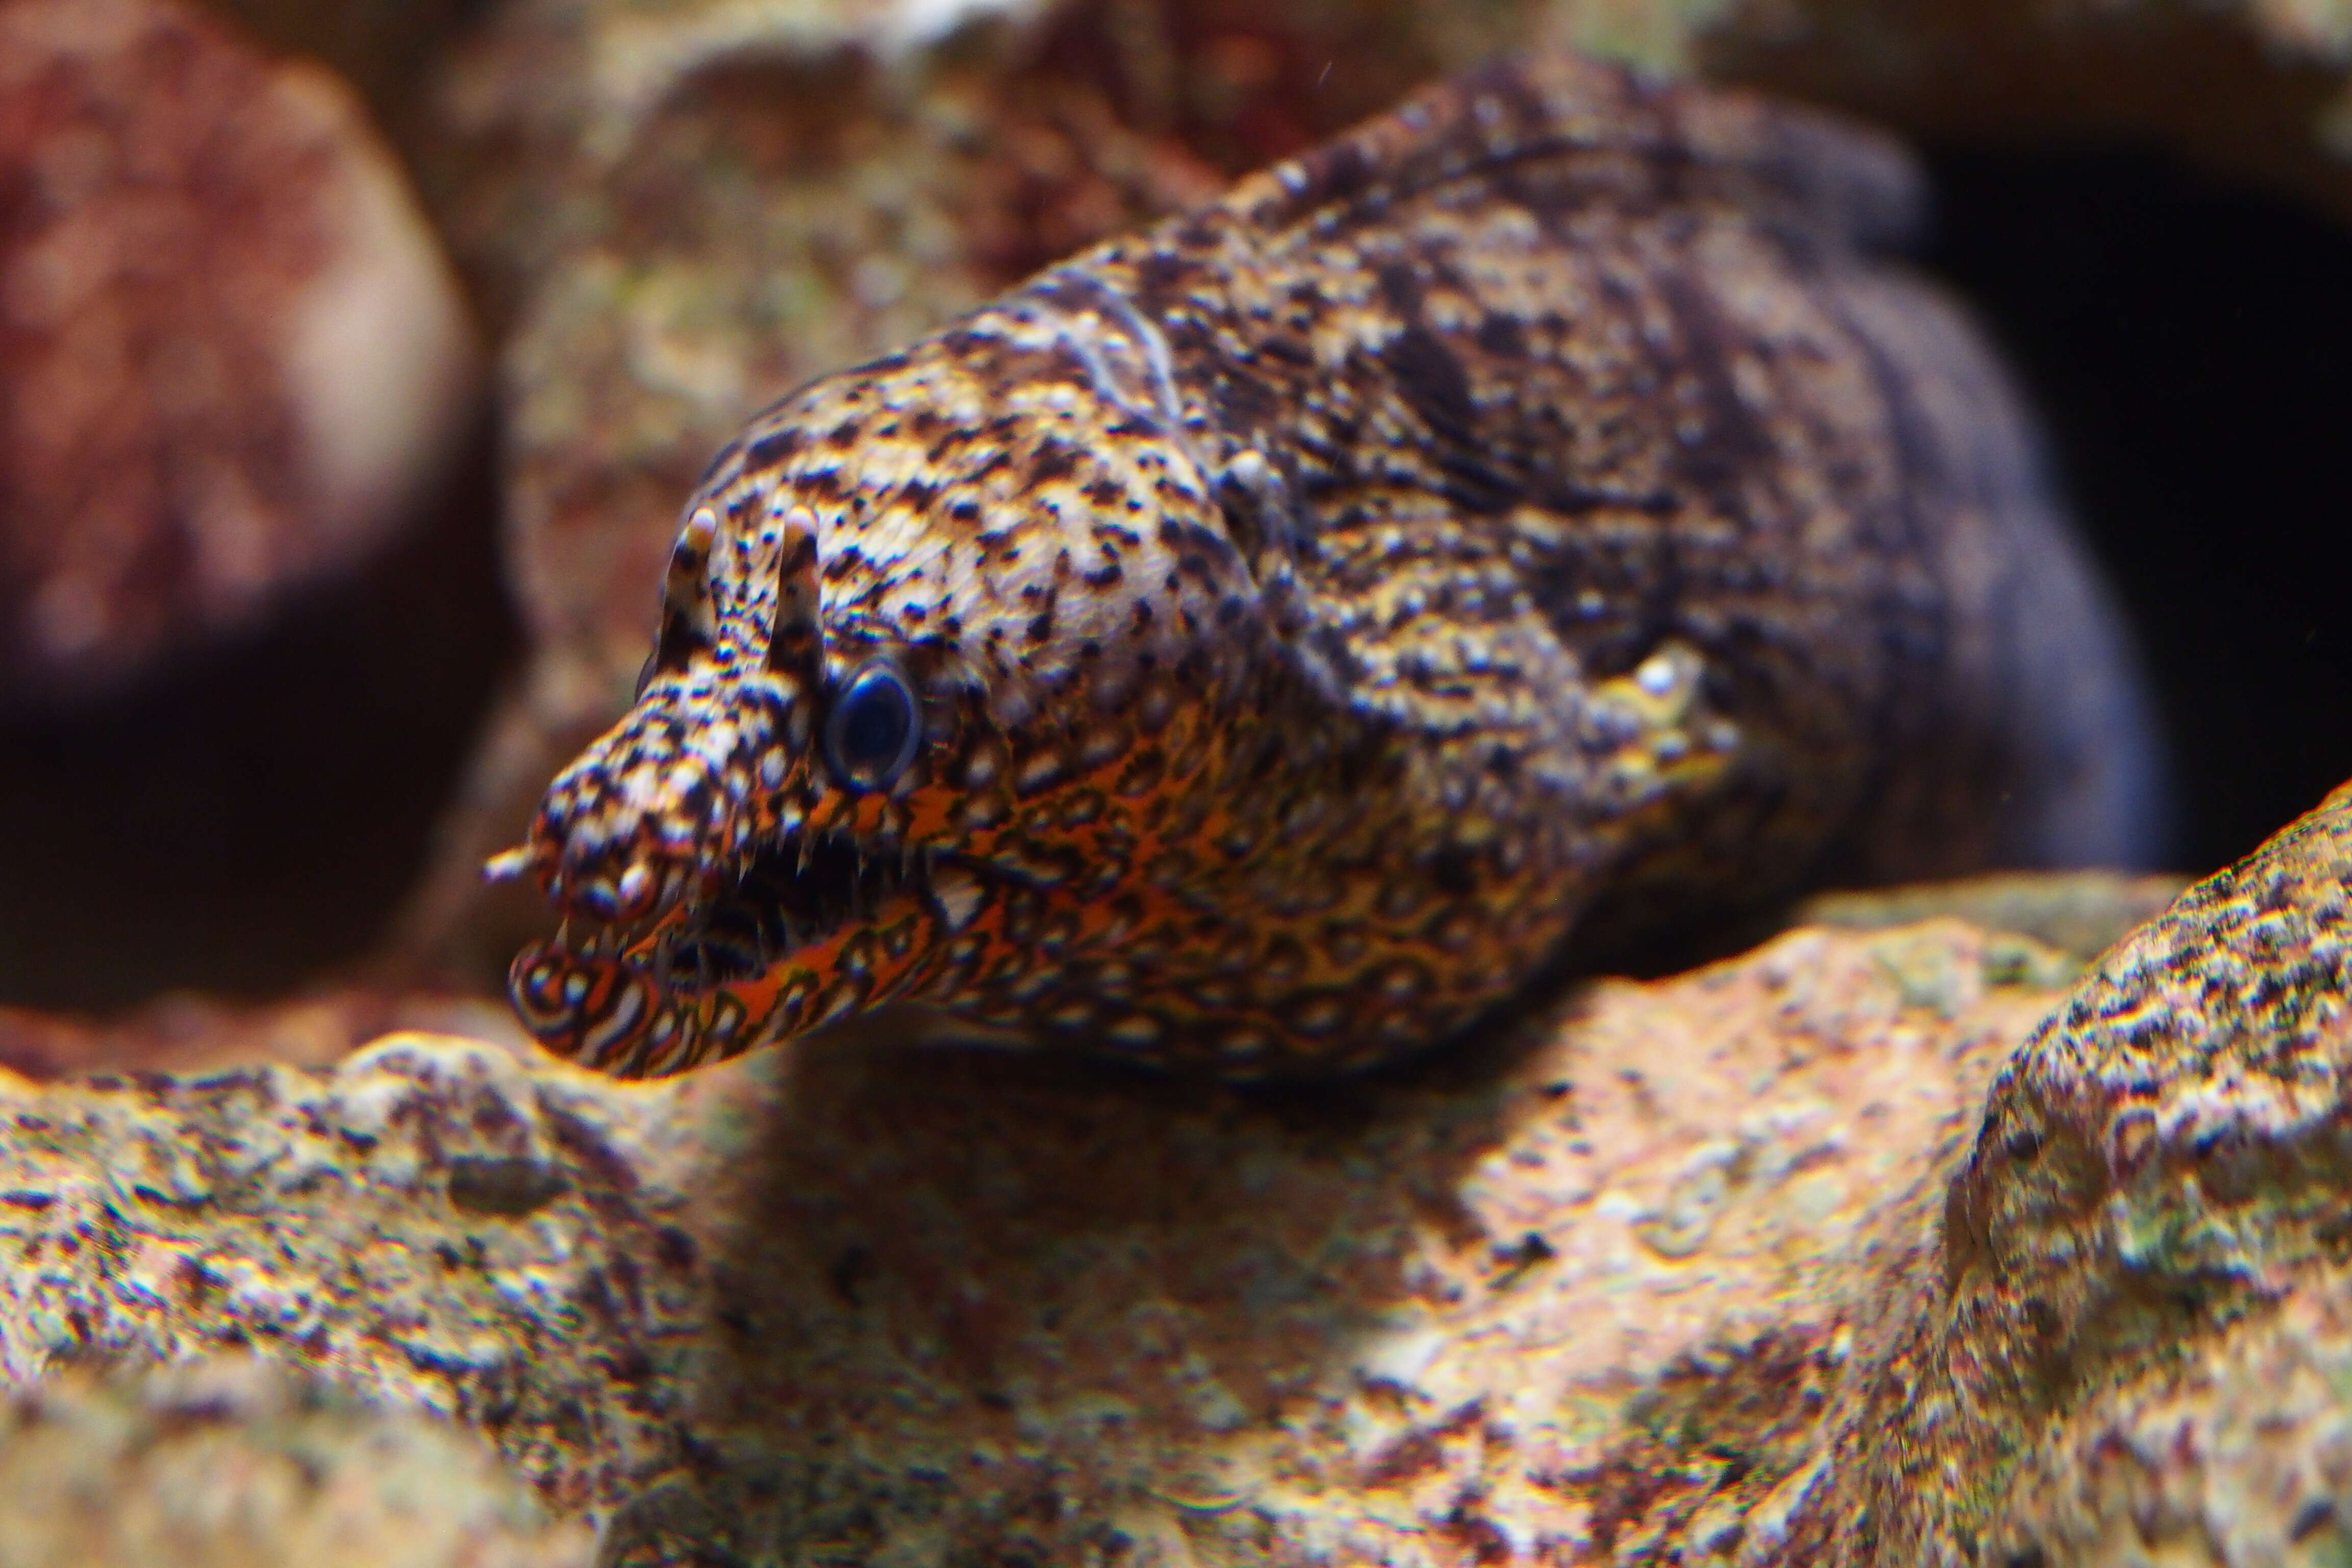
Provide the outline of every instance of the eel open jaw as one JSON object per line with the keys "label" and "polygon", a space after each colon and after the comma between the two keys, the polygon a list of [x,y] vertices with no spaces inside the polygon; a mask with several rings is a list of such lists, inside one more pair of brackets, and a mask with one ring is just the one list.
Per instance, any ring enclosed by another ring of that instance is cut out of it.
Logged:
{"label": "eel open jaw", "polygon": [[757,977],[798,951],[819,943],[927,883],[930,856],[835,830],[804,830],[758,849],[732,876],[714,879],[714,885],[670,902],[649,922],[587,925],[568,920],[557,941],[581,958],[612,957],[650,974],[662,991],[695,992]]}

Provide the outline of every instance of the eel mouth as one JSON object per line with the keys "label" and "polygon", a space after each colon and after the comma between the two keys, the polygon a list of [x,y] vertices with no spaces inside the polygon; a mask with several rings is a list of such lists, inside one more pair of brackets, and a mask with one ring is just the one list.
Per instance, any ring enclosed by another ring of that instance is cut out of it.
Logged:
{"label": "eel mouth", "polygon": [[876,843],[839,831],[804,831],[761,847],[742,868],[710,893],[684,902],[641,924],[599,925],[582,934],[567,921],[555,944],[581,959],[616,959],[648,976],[663,992],[694,994],[763,975],[801,949],[818,944],[874,916],[903,896],[919,895],[931,883],[932,852]]}

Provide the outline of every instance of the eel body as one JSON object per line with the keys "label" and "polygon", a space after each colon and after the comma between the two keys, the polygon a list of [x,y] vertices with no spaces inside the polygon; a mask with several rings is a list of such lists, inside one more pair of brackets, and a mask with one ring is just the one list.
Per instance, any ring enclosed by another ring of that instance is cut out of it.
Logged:
{"label": "eel body", "polygon": [[658,640],[632,712],[552,783],[526,842],[497,868],[536,877],[566,924],[515,961],[511,990],[529,1027],[551,1048],[622,1074],[670,1073],[902,997],[1096,1052],[1239,1079],[1340,1073],[1444,1039],[1601,923],[1612,931],[1769,896],[1809,877],[1937,874],[1990,862],[2131,859],[2153,812],[2151,745],[2127,649],[2042,487],[2021,411],[1970,325],[1929,287],[1873,252],[1910,221],[1917,183],[1901,151],[1866,132],[1759,99],[1557,56],[1490,67],[1240,184],[1210,207],[1079,255],[902,352],[817,382],[757,416],[691,496],[665,584]]}

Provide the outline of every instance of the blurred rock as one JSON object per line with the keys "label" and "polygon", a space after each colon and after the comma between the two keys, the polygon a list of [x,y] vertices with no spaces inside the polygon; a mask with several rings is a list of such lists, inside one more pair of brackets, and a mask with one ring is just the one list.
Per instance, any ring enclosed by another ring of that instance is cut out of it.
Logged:
{"label": "blurred rock", "polygon": [[1994,873],[1952,881],[1888,889],[1833,891],[1807,898],[1791,912],[1792,922],[1858,930],[1882,929],[1947,915],[1993,931],[2021,934],[2079,961],[2088,962],[2133,928],[2159,915],[2181,893],[2189,879],[2179,876],[2087,870],[2060,875],[2029,872]]}
{"label": "blurred rock", "polygon": [[290,595],[376,552],[416,516],[472,429],[478,383],[477,355],[453,282],[399,173],[343,87],[313,67],[268,63],[207,17],[157,0],[20,0],[0,9],[0,707],[70,703],[248,625]]}
{"label": "blurred rock", "polygon": [[169,1072],[193,1074],[265,1063],[306,1067],[329,1067],[371,1039],[402,1029],[459,1033],[525,1052],[535,1049],[504,1002],[489,998],[383,991],[354,986],[266,1004],[243,1004],[194,993],[174,993],[127,1011],[99,1018],[0,1005],[0,1068],[37,1080],[89,1073]]}
{"label": "blurred rock", "polygon": [[367,1413],[316,1379],[255,1358],[232,1355],[103,1378],[80,1372],[0,1400],[0,1568],[588,1568],[594,1542],[580,1524],[553,1522],[478,1438],[415,1415]]}
{"label": "blurred rock", "polygon": [[437,55],[469,15],[480,9],[475,0],[196,0],[203,7],[228,19],[273,53],[310,56],[352,85],[366,100],[376,122],[400,144],[407,142],[424,100],[423,83]]}
{"label": "blurred rock", "polygon": [[[2336,0],[1712,0],[1697,6],[1637,5],[1633,9],[1691,22],[1680,56],[1710,74],[1751,81],[1869,114],[1922,138],[1984,145],[2152,142],[2226,174],[2292,192],[2345,219],[2352,219],[2352,5]],[[1568,0],[1563,16],[1585,19],[1624,6],[1624,0]]]}

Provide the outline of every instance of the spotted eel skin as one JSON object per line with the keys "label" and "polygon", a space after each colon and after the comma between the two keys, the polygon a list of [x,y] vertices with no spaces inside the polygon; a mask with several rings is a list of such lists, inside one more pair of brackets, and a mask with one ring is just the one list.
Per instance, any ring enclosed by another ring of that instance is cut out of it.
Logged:
{"label": "spotted eel skin", "polygon": [[1557,55],[1490,67],[1241,184],[1212,206],[1078,255],[902,352],[816,382],[757,416],[691,496],[664,587],[659,637],[633,710],[552,783],[525,842],[492,870],[534,878],[566,921],[511,971],[521,1017],[553,1049],[623,1075],[676,1072],[902,997],[1053,1043],[1239,1079],[1339,1073],[1447,1039],[1559,957],[1577,926],[1610,935],[1769,896],[1805,878],[1943,872],[1992,860],[2128,859],[2149,830],[2151,750],[2126,648],[2042,486],[2015,402],[1968,323],[1928,287],[1869,251],[1909,221],[1916,180],[1900,152],[1868,133],[1797,109]]}

